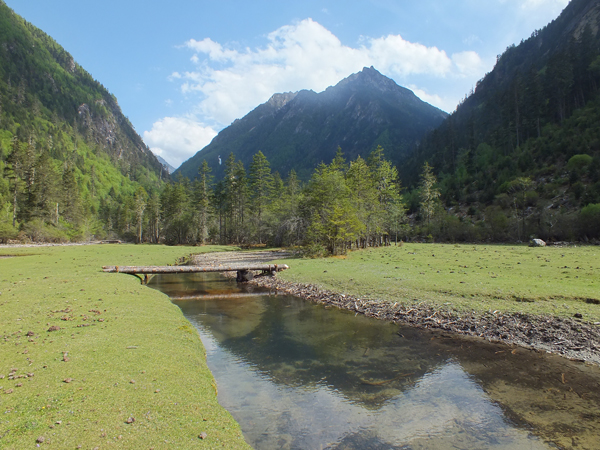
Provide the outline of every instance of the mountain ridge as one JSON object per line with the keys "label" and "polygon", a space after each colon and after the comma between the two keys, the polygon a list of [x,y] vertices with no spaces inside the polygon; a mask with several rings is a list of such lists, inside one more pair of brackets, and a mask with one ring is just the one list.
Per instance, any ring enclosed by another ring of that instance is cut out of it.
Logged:
{"label": "mountain ridge", "polygon": [[211,143],[183,164],[176,172],[193,179],[202,161],[206,159],[218,179],[223,173],[223,167],[218,164],[218,155],[224,160],[231,152],[247,166],[256,152],[262,151],[269,161],[273,170],[285,175],[293,168],[301,178],[307,179],[312,171],[320,162],[332,159],[339,145],[347,158],[353,158],[360,154],[365,157],[378,145],[382,145],[393,162],[398,163],[427,130],[432,129],[446,118],[446,113],[422,101],[411,91],[398,85],[372,67],[361,70],[319,93],[309,90],[303,90],[293,93],[276,94],[242,118],[235,121],[216,136]]}

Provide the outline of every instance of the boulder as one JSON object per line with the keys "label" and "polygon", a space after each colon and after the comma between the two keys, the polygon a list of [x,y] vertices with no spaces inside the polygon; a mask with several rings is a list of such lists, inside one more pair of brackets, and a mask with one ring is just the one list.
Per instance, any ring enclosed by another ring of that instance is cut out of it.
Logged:
{"label": "boulder", "polygon": [[546,246],[546,242],[540,239],[532,239],[529,244],[530,247],[544,247]]}

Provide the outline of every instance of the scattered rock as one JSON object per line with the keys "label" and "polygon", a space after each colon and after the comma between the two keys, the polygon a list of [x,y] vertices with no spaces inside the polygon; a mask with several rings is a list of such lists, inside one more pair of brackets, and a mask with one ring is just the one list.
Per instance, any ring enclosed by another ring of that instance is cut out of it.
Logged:
{"label": "scattered rock", "polygon": [[53,326],[52,326],[47,330],[48,332],[59,331],[61,328],[59,326],[55,325]]}
{"label": "scattered rock", "polygon": [[135,418],[131,417],[129,417],[126,421],[127,424],[131,424],[135,422]]}
{"label": "scattered rock", "polygon": [[201,432],[203,433],[200,433],[198,437],[203,440],[207,438],[207,433],[205,432]]}
{"label": "scattered rock", "polygon": [[71,378],[67,378],[62,381],[65,383],[70,383],[74,380]]}
{"label": "scattered rock", "polygon": [[37,443],[41,443],[45,442],[45,437],[43,436],[41,436],[37,438],[36,441]]}
{"label": "scattered rock", "polygon": [[5,390],[5,394],[9,394],[13,393],[13,389],[12,388],[10,389]]}
{"label": "scattered rock", "polygon": [[26,336],[31,337],[35,335],[36,334],[32,331],[28,331],[26,335]]}
{"label": "scattered rock", "polygon": [[544,247],[546,246],[546,242],[540,239],[532,239],[529,244],[530,247]]}

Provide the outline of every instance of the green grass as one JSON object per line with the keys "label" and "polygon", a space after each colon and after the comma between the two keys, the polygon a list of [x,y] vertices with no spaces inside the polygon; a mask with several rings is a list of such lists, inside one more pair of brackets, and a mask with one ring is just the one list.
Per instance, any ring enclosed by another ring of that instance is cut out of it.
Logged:
{"label": "green grass", "polygon": [[[0,248],[0,255],[23,255],[18,257],[0,259],[0,445],[4,449],[35,448],[37,438],[44,437],[41,447],[67,448],[247,448],[239,426],[217,402],[214,380],[206,364],[204,348],[195,330],[165,295],[141,285],[136,278],[128,275],[102,273],[101,265],[166,265],[192,252],[227,249],[222,247],[178,247],[119,245],[24,248]],[[29,377],[9,380],[13,368],[16,375],[34,374]],[[52,326],[60,327],[60,331],[46,331]],[[203,431],[207,435],[205,440],[197,438]],[[130,416],[136,420],[132,424],[125,423]]]}
{"label": "green grass", "polygon": [[531,248],[524,246],[429,244],[403,244],[405,245],[355,251],[344,257],[286,260],[291,268],[279,275],[283,280],[315,284],[323,288],[360,297],[409,304],[424,302],[458,310],[521,312],[532,314],[549,314],[557,316],[572,316],[576,313],[582,314],[585,321],[600,322],[600,305],[593,303],[600,303],[600,248],[592,246]]}

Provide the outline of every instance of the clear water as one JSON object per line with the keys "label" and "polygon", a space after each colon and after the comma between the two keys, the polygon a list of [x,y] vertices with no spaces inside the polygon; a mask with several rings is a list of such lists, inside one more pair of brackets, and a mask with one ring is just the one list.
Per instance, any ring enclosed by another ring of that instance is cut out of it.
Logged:
{"label": "clear water", "polygon": [[217,381],[219,401],[241,425],[247,442],[257,449],[536,449],[560,448],[600,449],[600,370],[595,367],[536,352],[403,327],[332,308],[316,305],[293,296],[277,296],[255,287],[242,285],[214,274],[156,275],[149,285],[168,294],[197,329],[206,348],[208,364]]}

